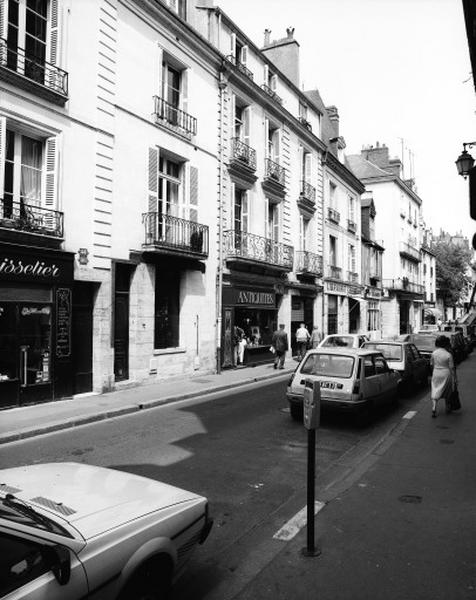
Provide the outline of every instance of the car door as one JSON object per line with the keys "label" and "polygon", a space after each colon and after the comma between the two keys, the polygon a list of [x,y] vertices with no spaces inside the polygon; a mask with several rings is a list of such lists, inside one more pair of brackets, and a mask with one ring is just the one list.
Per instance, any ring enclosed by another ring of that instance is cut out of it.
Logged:
{"label": "car door", "polygon": [[374,356],[374,361],[376,376],[378,379],[380,390],[380,401],[388,401],[394,396],[396,389],[395,377],[393,373],[390,369],[384,357],[380,355]]}
{"label": "car door", "polygon": [[61,545],[61,550],[67,558],[68,554],[71,571],[67,583],[61,585],[54,575],[50,558],[54,545],[47,544],[33,536],[8,529],[0,528],[0,568],[2,575],[0,582],[0,597],[4,600],[66,600],[74,600],[86,597],[88,592],[87,580],[83,567],[72,551]]}
{"label": "car door", "polygon": [[372,354],[367,356],[362,357],[362,366],[361,370],[362,376],[362,393],[363,399],[374,403],[378,403],[381,395],[380,381],[375,371],[375,367]]}
{"label": "car door", "polygon": [[409,345],[413,358],[413,362],[415,375],[415,379],[422,382],[426,380],[428,372],[427,362],[423,356],[421,356],[417,348],[412,344]]}

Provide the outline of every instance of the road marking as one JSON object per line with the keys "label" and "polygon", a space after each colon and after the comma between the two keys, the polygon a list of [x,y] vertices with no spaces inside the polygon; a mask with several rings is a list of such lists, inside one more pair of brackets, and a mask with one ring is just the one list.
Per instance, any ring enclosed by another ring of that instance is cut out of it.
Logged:
{"label": "road marking", "polygon": [[[273,538],[279,540],[288,541],[295,537],[300,530],[306,525],[307,519],[307,505],[295,515],[282,527],[273,535]],[[315,516],[325,505],[325,503],[315,500],[314,511]]]}
{"label": "road marking", "polygon": [[406,419],[410,419],[414,417],[417,413],[417,411],[409,411],[401,418]]}

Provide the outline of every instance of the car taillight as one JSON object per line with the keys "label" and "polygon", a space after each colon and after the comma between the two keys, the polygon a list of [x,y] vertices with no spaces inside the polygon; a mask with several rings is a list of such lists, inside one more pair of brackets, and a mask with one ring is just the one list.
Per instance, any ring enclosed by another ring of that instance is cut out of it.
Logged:
{"label": "car taillight", "polygon": [[355,394],[359,394],[360,388],[360,382],[355,382],[353,386],[352,393]]}

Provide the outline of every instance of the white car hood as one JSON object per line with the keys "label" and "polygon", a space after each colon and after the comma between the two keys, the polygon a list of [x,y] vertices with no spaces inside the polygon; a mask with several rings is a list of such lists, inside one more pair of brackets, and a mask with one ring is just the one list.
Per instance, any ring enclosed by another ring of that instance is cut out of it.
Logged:
{"label": "white car hood", "polygon": [[14,496],[27,502],[40,512],[47,514],[59,524],[69,523],[87,539],[144,515],[182,503],[206,503],[204,498],[190,492],[147,478],[111,469],[75,463],[48,463],[0,470],[0,483],[10,489]]}

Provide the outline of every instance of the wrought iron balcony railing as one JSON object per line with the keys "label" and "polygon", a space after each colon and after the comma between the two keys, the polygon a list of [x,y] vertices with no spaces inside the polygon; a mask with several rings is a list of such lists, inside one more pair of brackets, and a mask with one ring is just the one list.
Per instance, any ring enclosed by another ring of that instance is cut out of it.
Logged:
{"label": "wrought iron balcony railing", "polygon": [[355,233],[357,229],[357,225],[355,221],[348,219],[347,222],[347,228],[349,232],[354,233]]}
{"label": "wrought iron balcony railing", "polygon": [[225,253],[228,258],[240,258],[255,261],[282,268],[287,271],[292,271],[293,267],[294,251],[293,247],[273,240],[249,233],[231,230],[224,232],[224,241]]}
{"label": "wrought iron balcony railing", "polygon": [[233,64],[238,70],[244,74],[253,81],[253,73],[240,61],[233,55],[229,55],[225,57],[229,62]]}
{"label": "wrought iron balcony railing", "polygon": [[315,203],[316,195],[316,190],[312,185],[305,181],[301,181],[301,191],[300,195],[304,198],[313,203]]}
{"label": "wrought iron balcony railing", "polygon": [[266,157],[265,162],[265,178],[273,181],[277,183],[283,187],[285,186],[285,175],[286,171],[284,167],[281,166],[277,163]]}
{"label": "wrought iron balcony railing", "polygon": [[390,279],[384,279],[382,283],[383,287],[391,290],[404,291],[416,294],[424,295],[424,286],[420,284],[412,282],[407,278],[403,277],[404,278]]}
{"label": "wrought iron balcony railing", "polygon": [[208,226],[169,215],[155,212],[143,213],[143,221],[145,228],[145,245],[166,249],[175,250],[182,253],[190,253],[203,256],[207,256],[209,251],[209,230]]}
{"label": "wrought iron balcony railing", "polygon": [[268,95],[274,100],[280,104],[282,104],[283,100],[271,87],[266,84],[262,84],[261,87],[266,93]]}
{"label": "wrought iron balcony railing", "polygon": [[18,202],[4,198],[0,200],[0,227],[59,238],[63,238],[63,213],[55,210],[48,209],[34,205],[27,204],[23,201]]}
{"label": "wrought iron balcony railing", "polygon": [[161,98],[155,95],[154,100],[154,114],[157,122],[164,122],[190,135],[196,135],[197,129],[197,119]]}
{"label": "wrought iron balcony railing", "polygon": [[312,127],[311,124],[305,117],[301,116],[299,118],[300,123],[306,127],[309,131],[312,131]]}
{"label": "wrought iron balcony railing", "polygon": [[296,273],[303,273],[316,276],[322,276],[323,270],[323,261],[322,256],[316,254],[308,251],[297,251],[296,254]]}
{"label": "wrought iron balcony railing", "polygon": [[338,279],[341,280],[342,278],[342,268],[332,265],[328,265],[327,272],[327,276],[334,279]]}
{"label": "wrought iron balcony railing", "polygon": [[245,164],[254,171],[256,168],[256,151],[252,148],[243,142],[238,138],[232,138],[232,158],[241,162]]}
{"label": "wrought iron balcony railing", "polygon": [[338,224],[340,221],[340,213],[336,210],[334,208],[328,207],[328,219],[333,222]]}
{"label": "wrought iron balcony railing", "polygon": [[421,259],[420,252],[419,250],[408,243],[404,242],[400,242],[400,254],[405,255],[406,257],[419,262]]}
{"label": "wrought iron balcony railing", "polygon": [[38,60],[36,57],[28,55],[24,49],[16,47],[9,47],[7,40],[0,38],[0,67],[6,68],[59,94],[65,97],[68,95],[68,73],[56,66],[45,61]]}
{"label": "wrought iron balcony railing", "polygon": [[356,272],[348,271],[347,274],[347,281],[351,282],[352,283],[358,283],[359,278],[359,274]]}

